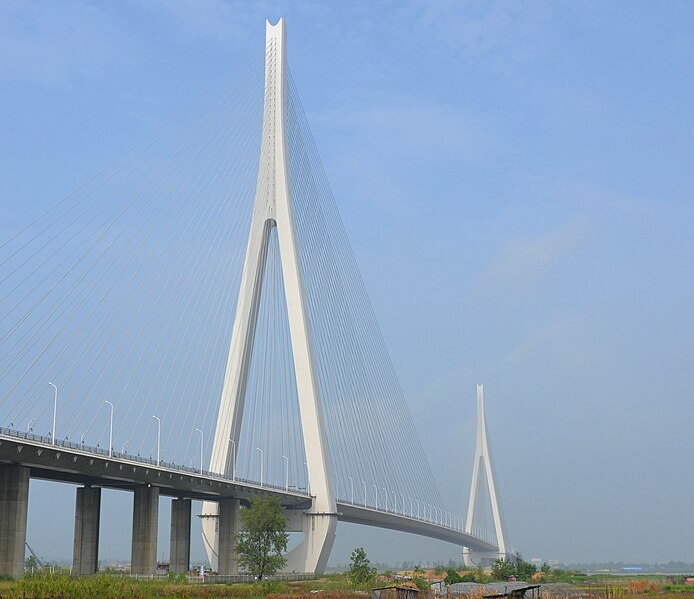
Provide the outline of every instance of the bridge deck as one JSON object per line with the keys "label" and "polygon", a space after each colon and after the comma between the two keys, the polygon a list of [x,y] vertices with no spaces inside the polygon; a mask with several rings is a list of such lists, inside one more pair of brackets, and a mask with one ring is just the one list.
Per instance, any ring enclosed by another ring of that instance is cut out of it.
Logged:
{"label": "bridge deck", "polygon": [[420,535],[452,543],[460,546],[464,546],[476,551],[496,551],[497,547],[490,541],[485,541],[464,532],[442,525],[400,514],[396,514],[358,505],[338,501],[339,520],[346,522],[372,526]]}
{"label": "bridge deck", "polygon": [[271,493],[279,496],[284,507],[298,509],[310,507],[311,501],[307,493],[291,489],[286,490],[242,480],[232,480],[207,472],[201,473],[190,468],[169,464],[158,465],[150,460],[116,453],[110,458],[107,451],[58,441],[55,446],[33,435],[0,429],[0,463],[20,463],[31,468],[31,478],[51,480],[119,489],[129,489],[146,484],[158,487],[162,496],[183,497],[200,500],[216,500],[227,497],[249,500],[251,496],[261,493]]}
{"label": "bridge deck", "polygon": [[[209,473],[171,464],[156,465],[152,460],[116,453],[111,457],[105,450],[59,441],[53,446],[46,438],[7,429],[0,429],[0,463],[20,463],[30,468],[32,478],[50,480],[115,489],[128,490],[147,484],[158,487],[160,495],[213,501],[229,497],[248,501],[254,494],[267,493],[279,496],[283,505],[290,509],[309,509],[312,500],[305,492],[266,485],[261,486],[251,481],[233,480]],[[338,520],[342,521],[411,533],[465,546],[477,551],[493,551],[497,549],[492,540],[481,539],[453,528],[417,518],[344,502],[337,502]]]}

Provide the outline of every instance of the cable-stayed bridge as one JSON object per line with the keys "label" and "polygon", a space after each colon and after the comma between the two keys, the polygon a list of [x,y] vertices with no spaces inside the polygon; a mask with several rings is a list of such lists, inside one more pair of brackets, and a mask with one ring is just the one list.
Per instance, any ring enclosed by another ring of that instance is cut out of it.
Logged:
{"label": "cable-stayed bridge", "polygon": [[[192,109],[184,106],[169,122],[0,246],[0,574],[21,575],[24,560],[29,482],[31,477],[77,483],[73,572],[87,575],[97,569],[101,488],[129,489],[134,492],[132,572],[152,574],[156,562],[159,495],[173,497],[170,557],[173,571],[187,570],[190,559],[191,500],[202,500],[203,541],[214,569],[224,574],[237,573],[232,541],[240,526],[239,509],[255,493],[274,493],[281,498],[292,531],[303,532],[303,539],[288,555],[287,571],[321,572],[326,566],[339,520],[430,536],[465,547],[468,560],[506,555],[506,547],[488,450],[481,391],[478,387],[478,443],[467,519],[445,509],[378,327],[287,64],[285,22],[268,26],[264,62],[233,74],[222,94]],[[482,474],[488,486],[494,521],[494,533],[473,525],[478,484]]]}

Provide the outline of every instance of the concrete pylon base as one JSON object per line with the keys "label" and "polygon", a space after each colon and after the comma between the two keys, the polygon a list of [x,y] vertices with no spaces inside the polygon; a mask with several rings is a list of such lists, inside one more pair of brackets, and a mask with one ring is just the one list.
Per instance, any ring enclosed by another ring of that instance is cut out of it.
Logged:
{"label": "concrete pylon base", "polygon": [[337,515],[305,512],[302,519],[304,538],[301,543],[287,554],[287,562],[284,568],[284,572],[312,573],[323,574],[325,570],[335,538],[337,525]]}
{"label": "concrete pylon base", "polygon": [[238,574],[238,557],[234,549],[236,540],[236,536],[241,528],[240,511],[240,503],[238,499],[225,499],[219,502],[219,509],[218,524],[219,528],[218,537],[218,572],[222,575],[234,575]]}
{"label": "concrete pylon base", "polygon": [[487,567],[493,564],[498,558],[507,559],[507,555],[505,553],[495,552],[475,552],[464,546],[463,551],[463,560],[466,567],[471,568],[479,566]]}

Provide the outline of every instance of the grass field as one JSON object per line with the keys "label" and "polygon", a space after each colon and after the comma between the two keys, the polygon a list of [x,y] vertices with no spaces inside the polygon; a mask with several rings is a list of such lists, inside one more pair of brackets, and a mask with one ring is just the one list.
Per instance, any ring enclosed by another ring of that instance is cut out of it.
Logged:
{"label": "grass field", "polygon": [[[137,581],[126,577],[101,574],[92,577],[74,579],[64,575],[45,575],[29,576],[19,581],[0,581],[0,599],[215,599],[225,597],[245,599],[364,599],[371,596],[370,588],[354,588],[345,575],[332,575],[310,580],[291,582],[267,581],[254,584],[200,584],[161,580]],[[571,596],[589,599],[684,599],[688,596],[694,599],[694,586],[672,585],[673,577],[635,577],[623,578],[587,577],[574,587],[575,591]]]}
{"label": "grass field", "polygon": [[367,590],[352,587],[344,576],[333,576],[306,581],[288,582],[265,581],[253,584],[199,584],[160,580],[138,581],[123,577],[102,574],[91,577],[76,579],[63,575],[46,575],[30,576],[17,581],[0,581],[0,599],[214,599],[224,597],[232,597],[240,599],[315,599],[319,592],[321,599],[364,599]]}

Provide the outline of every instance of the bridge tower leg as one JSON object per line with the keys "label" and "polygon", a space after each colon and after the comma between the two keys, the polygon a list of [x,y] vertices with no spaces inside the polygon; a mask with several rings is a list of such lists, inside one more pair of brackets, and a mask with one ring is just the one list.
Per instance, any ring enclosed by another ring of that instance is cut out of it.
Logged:
{"label": "bridge tower leg", "polygon": [[507,553],[504,529],[499,502],[497,496],[493,467],[488,444],[485,414],[483,384],[477,384],[477,427],[475,455],[473,469],[471,490],[469,500],[465,532],[471,534],[473,533],[475,510],[480,479],[483,467],[490,497],[498,552],[493,553],[489,552],[474,552],[469,548],[463,547],[463,555],[466,566],[471,566],[501,558],[505,558]]}
{"label": "bridge tower leg", "polygon": [[[301,419],[313,506],[305,513],[305,537],[302,543],[288,555],[288,571],[323,572],[334,540],[337,522],[336,503],[328,468],[328,448],[324,433],[322,408],[315,370],[307,308],[297,245],[287,160],[286,123],[287,66],[286,55],[286,25],[283,18],[276,25],[266,24],[266,60],[263,132],[258,179],[251,225],[215,434],[210,466],[211,471],[230,475],[235,467],[231,462],[236,456],[231,447],[238,447],[250,363],[255,335],[270,233],[276,227],[277,231]],[[203,507],[203,537],[209,558],[214,570],[219,554],[219,530],[214,518],[219,509],[216,503],[206,502]]]}
{"label": "bridge tower leg", "polygon": [[28,509],[28,502],[30,470],[26,467],[14,464],[0,465],[0,575],[6,575],[19,579],[24,573],[25,551]]}

